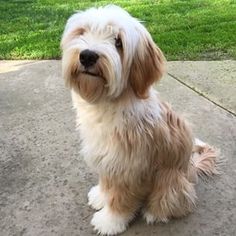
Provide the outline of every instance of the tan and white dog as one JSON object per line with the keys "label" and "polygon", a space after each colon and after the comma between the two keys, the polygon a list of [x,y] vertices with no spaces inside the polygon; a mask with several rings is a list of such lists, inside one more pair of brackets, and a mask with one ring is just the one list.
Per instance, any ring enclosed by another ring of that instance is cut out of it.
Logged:
{"label": "tan and white dog", "polygon": [[185,216],[194,209],[196,200],[195,186],[198,175],[212,175],[217,173],[216,164],[216,153],[214,149],[203,142],[194,140],[189,126],[185,120],[174,112],[168,104],[160,100],[152,85],[162,77],[164,69],[164,57],[160,49],[156,46],[147,30],[139,21],[128,14],[125,10],[113,5],[89,9],[83,12],[79,12],[70,17],[65,28],[61,43],[63,54],[62,62],[63,74],[66,84],[71,88],[73,104],[77,112],[77,125],[81,140],[81,152],[87,163],[99,176],[99,184],[91,189],[88,195],[89,205],[98,211],[94,214],[91,223],[98,232],[103,235],[114,235],[125,231],[129,223],[134,217],[136,212],[141,209],[145,220],[149,223],[161,221],[166,222],[169,218]]}

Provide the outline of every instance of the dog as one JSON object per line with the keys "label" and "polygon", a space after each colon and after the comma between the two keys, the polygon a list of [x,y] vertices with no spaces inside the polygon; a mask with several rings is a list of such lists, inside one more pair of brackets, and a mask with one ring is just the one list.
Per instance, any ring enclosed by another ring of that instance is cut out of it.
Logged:
{"label": "dog", "polygon": [[88,192],[88,204],[97,211],[93,216],[91,223],[100,235],[116,235],[126,230],[131,220],[135,217],[136,213],[140,211],[148,224],[159,222],[167,222],[170,218],[182,217],[193,211],[196,204],[196,198],[195,186],[199,176],[211,176],[217,174],[217,153],[215,149],[202,141],[193,138],[190,126],[183,118],[173,111],[169,104],[161,100],[157,92],[153,87],[154,83],[160,80],[164,72],[165,59],[161,50],[154,42],[150,34],[140,21],[118,6],[110,5],[104,7],[92,8],[81,12],[77,12],[68,19],[61,41],[62,55],[62,71],[65,83],[71,90],[73,105],[77,112],[77,126],[81,141],[81,153],[84,157],[89,167],[99,175],[99,183]]}

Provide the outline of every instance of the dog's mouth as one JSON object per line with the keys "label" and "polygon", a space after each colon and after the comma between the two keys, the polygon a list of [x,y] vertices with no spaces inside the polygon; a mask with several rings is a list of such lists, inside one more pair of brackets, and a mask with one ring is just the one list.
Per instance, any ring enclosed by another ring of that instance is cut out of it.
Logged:
{"label": "dog's mouth", "polygon": [[88,71],[82,71],[83,74],[91,75],[91,76],[95,77],[99,77],[101,76],[97,73],[92,72]]}
{"label": "dog's mouth", "polygon": [[84,69],[86,70],[81,70],[81,74],[86,75],[91,78],[98,79],[100,79],[105,80],[105,79],[102,74],[97,71],[93,70],[88,70]]}

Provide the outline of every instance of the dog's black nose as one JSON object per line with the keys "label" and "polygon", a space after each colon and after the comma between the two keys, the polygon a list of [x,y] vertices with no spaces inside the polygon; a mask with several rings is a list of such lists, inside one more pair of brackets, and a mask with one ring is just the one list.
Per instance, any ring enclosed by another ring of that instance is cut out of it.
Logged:
{"label": "dog's black nose", "polygon": [[79,57],[81,64],[85,66],[86,67],[87,67],[91,66],[95,64],[99,57],[98,54],[93,51],[86,49],[87,50],[83,50],[80,54],[80,57]]}

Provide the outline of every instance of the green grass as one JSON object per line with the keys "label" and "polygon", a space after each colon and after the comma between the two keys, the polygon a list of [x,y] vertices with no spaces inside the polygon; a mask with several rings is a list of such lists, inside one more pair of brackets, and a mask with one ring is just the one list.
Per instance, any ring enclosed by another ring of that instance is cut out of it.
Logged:
{"label": "green grass", "polygon": [[68,17],[77,10],[85,9],[92,6],[96,6],[105,5],[112,2],[123,7],[136,17],[142,20],[151,33],[155,41],[163,51],[168,60],[192,60],[203,59],[207,60],[231,58],[236,60],[236,0],[179,0],[139,1],[135,0],[127,1],[122,0],[118,1],[110,1],[54,0],[0,0],[0,59],[45,59],[60,58],[61,54],[59,44],[64,25]]}

